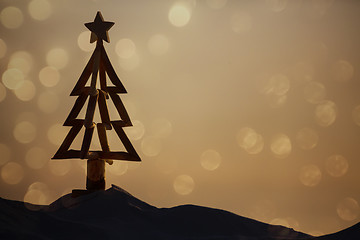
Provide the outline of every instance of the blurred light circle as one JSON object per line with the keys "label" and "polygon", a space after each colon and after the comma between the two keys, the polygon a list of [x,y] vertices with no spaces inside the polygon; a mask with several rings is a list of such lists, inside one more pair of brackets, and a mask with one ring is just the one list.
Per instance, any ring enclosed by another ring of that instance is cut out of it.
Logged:
{"label": "blurred light circle", "polygon": [[48,66],[43,68],[42,68],[39,73],[39,79],[42,84],[46,87],[52,87],[57,85],[60,79],[60,75],[59,71],[56,68]]}
{"label": "blurred light circle", "polygon": [[151,54],[156,55],[164,55],[168,51],[170,44],[168,39],[165,35],[161,34],[152,35],[148,42],[148,48]]}
{"label": "blurred light circle", "polygon": [[206,150],[201,154],[200,161],[202,167],[207,170],[211,171],[215,170],[220,166],[221,162],[222,159],[220,154],[216,151],[212,149],[207,149],[209,150]]}
{"label": "blurred light circle", "polygon": [[45,166],[45,164],[49,161],[50,157],[47,154],[43,148],[36,147],[32,147],[34,148],[29,149],[26,154],[25,157],[25,161],[28,166],[33,169],[40,169]]}
{"label": "blurred light circle", "polygon": [[114,175],[119,176],[124,175],[128,170],[129,166],[128,166],[129,164],[125,162],[119,161],[114,161],[112,165],[108,169],[109,172]]}
{"label": "blurred light circle", "polygon": [[170,22],[173,26],[180,27],[187,25],[190,20],[191,16],[191,13],[189,9],[185,6],[179,3],[173,5],[169,11],[168,18]]}
{"label": "blurred light circle", "polygon": [[331,155],[327,160],[325,166],[326,164],[326,169],[329,174],[334,177],[340,177],[344,175],[348,171],[349,165],[347,159],[341,155]]}
{"label": "blurred light circle", "polygon": [[326,95],[326,90],[324,85],[320,83],[316,82],[308,82],[304,88],[304,97],[306,101],[313,104],[317,104],[321,102],[325,99]]}
{"label": "blurred light circle", "polygon": [[89,31],[84,31],[80,33],[77,40],[78,45],[80,49],[86,52],[90,52],[94,50],[94,46],[90,43],[90,38],[91,32]]}
{"label": "blurred light circle", "polygon": [[[48,186],[44,183],[40,182],[33,182],[28,188],[27,192],[24,197],[24,202],[39,205],[47,205],[50,203],[49,190]],[[34,206],[27,204],[24,206],[31,210],[37,210],[41,209],[37,206]]]}
{"label": "blurred light circle", "polygon": [[19,88],[24,81],[24,77],[23,73],[19,70],[14,68],[10,68],[5,71],[2,76],[2,81],[5,87],[12,90]]}
{"label": "blurred light circle", "polygon": [[279,74],[272,76],[265,85],[263,91],[266,95],[271,95],[282,96],[286,94],[289,91],[290,87],[290,82],[287,76],[286,76],[282,74]]}
{"label": "blurred light circle", "polygon": [[143,136],[145,132],[145,128],[143,124],[143,123],[138,120],[133,120],[135,121],[132,121],[133,126],[128,128],[124,128],[124,129],[126,133],[129,138],[130,139],[136,141],[136,140],[140,140]]}
{"label": "blurred light circle", "polygon": [[330,101],[324,101],[320,103],[319,103],[316,108],[315,111],[315,117],[316,121],[320,126],[327,127],[331,125],[335,122],[337,115],[337,108],[334,102]]}
{"label": "blurred light circle", "polygon": [[140,59],[138,55],[139,54],[134,54],[132,57],[128,58],[119,58],[119,63],[121,68],[127,71],[132,71],[136,69],[139,65],[140,63]]}
{"label": "blurred light circle", "polygon": [[6,144],[0,143],[0,167],[9,161],[10,161],[11,153],[10,149],[9,148]]}
{"label": "blurred light circle", "polygon": [[33,19],[42,21],[43,20],[47,19],[52,13],[52,8],[50,2],[46,0],[33,0],[29,3],[28,8],[28,10],[30,15]]}
{"label": "blurred light circle", "polygon": [[151,125],[151,132],[153,135],[154,136],[158,138],[166,138],[170,136],[172,132],[172,125],[170,121],[164,118],[158,118],[153,121]]}
{"label": "blurred light circle", "polygon": [[22,101],[29,101],[34,98],[36,92],[36,88],[32,81],[26,80],[20,84],[20,87],[16,88],[14,91],[15,94],[18,99]]}
{"label": "blurred light circle", "polygon": [[62,69],[68,64],[69,58],[68,54],[64,49],[60,48],[54,48],[49,51],[46,56],[46,61],[48,65],[53,67],[59,70],[60,69]]}
{"label": "blurred light circle", "polygon": [[244,127],[239,130],[236,136],[237,141],[239,146],[243,148],[243,149],[247,149],[253,147],[256,143],[258,139],[258,135],[254,129],[248,127]]}
{"label": "blurred light circle", "polygon": [[7,46],[5,42],[5,41],[0,38],[0,58],[3,58],[5,55],[7,51]]}
{"label": "blurred light circle", "polygon": [[67,174],[71,169],[72,163],[71,165],[71,161],[52,160],[51,160],[48,162],[51,173],[56,176],[63,176]]}
{"label": "blurred light circle", "polygon": [[40,110],[46,113],[51,113],[57,110],[59,104],[59,100],[57,95],[55,93],[51,92],[44,92],[40,94],[38,98],[37,104]]}
{"label": "blurred light circle", "polygon": [[322,175],[321,171],[318,166],[311,164],[309,165],[307,165],[301,168],[299,178],[302,184],[309,187],[313,187],[319,184],[320,180],[321,182]]}
{"label": "blurred light circle", "polygon": [[161,141],[157,138],[148,136],[143,138],[141,143],[141,147],[142,151],[145,155],[149,157],[153,157],[158,155],[162,149],[162,145]]}
{"label": "blurred light circle", "polygon": [[17,184],[22,180],[24,176],[24,172],[23,168],[20,164],[13,162],[9,162],[1,168],[1,175],[2,179],[5,183],[13,185]]}
{"label": "blurred light circle", "polygon": [[287,4],[288,1],[286,0],[266,0],[266,3],[269,7],[271,11],[276,12],[280,12],[284,10],[286,8]]}
{"label": "blurred light circle", "polygon": [[319,136],[318,136],[317,132],[310,128],[303,128],[299,130],[296,135],[296,140],[300,148],[307,150],[313,149],[317,144],[319,140]]}
{"label": "blurred light circle", "polygon": [[207,5],[211,8],[214,9],[220,9],[224,7],[226,5],[227,1],[228,0],[206,0]]}
{"label": "blurred light circle", "polygon": [[278,157],[283,158],[287,157],[291,152],[292,150],[292,145],[290,140],[288,136],[284,134],[278,134],[273,137],[270,147],[272,152]]}
{"label": "blurred light circle", "polygon": [[136,53],[136,47],[134,43],[131,39],[123,38],[125,39],[121,39],[116,43],[115,50],[116,52],[119,57],[125,59],[132,58]]}
{"label": "blurred light circle", "polygon": [[194,189],[195,185],[193,178],[188,175],[180,175],[175,178],[173,185],[175,192],[181,195],[187,195],[191,193]]}
{"label": "blurred light circle", "polygon": [[19,70],[25,75],[26,75],[32,70],[33,62],[34,62],[33,59],[32,55],[28,52],[26,51],[17,51],[11,55],[8,65],[8,68],[14,68]]}
{"label": "blurred light circle", "polygon": [[62,145],[61,144],[68,132],[66,127],[62,126],[62,124],[57,124],[59,123],[52,125],[49,129],[47,133],[47,136],[50,142],[56,146]]}
{"label": "blurred light circle", "polygon": [[[352,112],[352,116],[355,123],[359,126],[360,126],[360,105],[359,105],[355,107]],[[1,92],[0,94],[0,100],[1,98]]]}
{"label": "blurred light circle", "polygon": [[264,145],[264,143],[262,135],[258,134],[254,129],[247,127],[241,128],[238,132],[236,137],[238,145],[250,154],[256,154],[260,153],[263,149]]}
{"label": "blurred light circle", "polygon": [[346,82],[352,79],[354,74],[354,68],[352,64],[347,61],[343,60],[340,60],[333,64],[333,69],[335,76],[335,80],[341,82]]}
{"label": "blurred light circle", "polygon": [[22,11],[18,8],[16,7],[11,6],[4,8],[0,13],[0,18],[1,22],[4,26],[5,27],[9,29],[15,29],[19,27],[23,24],[23,15]]}
{"label": "blurred light circle", "polygon": [[6,89],[2,83],[0,83],[0,102],[2,102],[6,97]]}
{"label": "blurred light circle", "polygon": [[288,98],[287,95],[268,95],[267,98],[268,100],[268,104],[273,108],[277,108],[281,107],[285,105]]}
{"label": "blurred light circle", "polygon": [[347,221],[352,221],[356,219],[358,217],[359,213],[359,205],[357,201],[355,199],[348,197],[339,202],[339,203],[336,210],[339,217],[344,220]]}
{"label": "blurred light circle", "polygon": [[245,13],[238,13],[231,16],[230,22],[232,30],[236,33],[241,34],[249,32],[252,28],[253,27],[252,18],[249,14]]}
{"label": "blurred light circle", "polygon": [[29,143],[33,141],[35,139],[36,135],[36,127],[31,123],[27,121],[22,121],[16,125],[13,131],[13,134],[16,140],[21,143]]}

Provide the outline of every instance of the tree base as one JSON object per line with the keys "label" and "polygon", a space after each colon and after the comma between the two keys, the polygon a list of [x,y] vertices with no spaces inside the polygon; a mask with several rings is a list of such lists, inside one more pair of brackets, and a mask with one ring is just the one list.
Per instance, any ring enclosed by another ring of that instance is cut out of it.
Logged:
{"label": "tree base", "polygon": [[87,160],[87,174],[86,185],[86,189],[90,191],[103,190],[105,190],[105,161],[102,159],[91,159]]}

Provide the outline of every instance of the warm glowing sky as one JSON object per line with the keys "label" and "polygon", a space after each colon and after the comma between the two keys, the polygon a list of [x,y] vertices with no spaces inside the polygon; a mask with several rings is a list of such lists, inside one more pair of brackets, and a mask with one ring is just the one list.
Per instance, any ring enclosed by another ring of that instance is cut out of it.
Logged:
{"label": "warm glowing sky", "polygon": [[[113,66],[128,91],[122,98],[134,125],[127,133],[143,160],[142,164],[121,162],[107,168],[107,186],[113,183],[155,206],[166,207],[187,203],[217,207],[266,222],[285,225],[313,234],[330,233],[349,226],[359,221],[360,192],[355,183],[360,181],[360,73],[360,1],[310,0],[297,1],[275,0],[241,1],[230,0],[154,1],[99,1],[1,0],[0,5],[0,159],[0,197],[47,204],[75,188],[85,188],[84,160],[49,161],[61,143],[70,128],[61,126],[77,98],[69,95],[94,48],[89,42],[89,33],[83,24],[93,20],[97,10],[101,11],[105,20],[116,22],[109,32],[111,42],[105,46]],[[109,136],[112,149],[118,148],[116,135]]]}

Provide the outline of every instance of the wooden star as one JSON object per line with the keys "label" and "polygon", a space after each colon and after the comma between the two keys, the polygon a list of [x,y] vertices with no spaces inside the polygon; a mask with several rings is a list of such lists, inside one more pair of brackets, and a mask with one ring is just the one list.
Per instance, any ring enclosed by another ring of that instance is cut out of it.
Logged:
{"label": "wooden star", "polygon": [[110,22],[104,21],[103,17],[100,11],[98,11],[95,18],[93,22],[85,23],[85,26],[92,32],[91,34],[90,43],[92,43],[98,40],[104,40],[109,43],[110,42],[108,34],[108,30],[114,25],[114,22]]}

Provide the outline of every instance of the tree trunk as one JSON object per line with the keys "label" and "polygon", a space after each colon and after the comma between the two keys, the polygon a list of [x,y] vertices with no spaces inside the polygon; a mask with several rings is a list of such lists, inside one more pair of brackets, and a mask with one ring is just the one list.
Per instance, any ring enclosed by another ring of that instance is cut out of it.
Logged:
{"label": "tree trunk", "polygon": [[86,189],[89,190],[105,190],[105,161],[102,159],[91,159],[87,160],[87,174]]}

